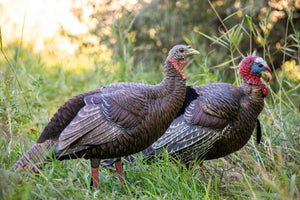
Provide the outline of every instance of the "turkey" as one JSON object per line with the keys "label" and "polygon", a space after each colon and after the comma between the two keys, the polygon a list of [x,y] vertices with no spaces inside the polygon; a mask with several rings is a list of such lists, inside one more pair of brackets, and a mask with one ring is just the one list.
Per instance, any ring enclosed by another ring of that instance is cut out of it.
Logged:
{"label": "turkey", "polygon": [[93,186],[96,188],[99,182],[98,169],[101,159],[112,159],[116,160],[115,165],[120,181],[124,184],[123,173],[120,158],[141,151],[157,140],[167,129],[175,117],[182,105],[185,95],[185,83],[186,77],[183,70],[187,62],[187,57],[200,53],[190,46],[182,45],[176,45],[170,51],[164,65],[164,70],[165,76],[161,83],[152,86],[143,84],[133,83],[114,83],[95,90],[80,94],[71,98],[62,105],[54,115],[46,126],[35,144],[12,166],[11,171],[19,170],[18,169],[34,173],[39,171],[47,157],[52,153],[58,160],[82,158],[90,159],[92,168]]}
{"label": "turkey", "polygon": [[[239,66],[239,73],[243,79],[242,85],[236,86],[225,83],[216,83],[197,86],[186,86],[186,96],[183,105],[172,123],[163,136],[141,153],[149,160],[155,157],[155,154],[159,158],[164,150],[170,155],[174,157],[187,166],[194,160],[206,160],[220,158],[238,150],[244,146],[249,140],[257,124],[257,142],[260,143],[260,125],[257,118],[264,106],[264,98],[268,93],[268,89],[265,84],[261,81],[261,77],[266,77],[267,82],[270,80],[272,71],[261,57],[249,56],[242,60]],[[114,161],[108,160],[101,163],[104,166],[110,166]],[[133,157],[125,158],[132,161]]]}

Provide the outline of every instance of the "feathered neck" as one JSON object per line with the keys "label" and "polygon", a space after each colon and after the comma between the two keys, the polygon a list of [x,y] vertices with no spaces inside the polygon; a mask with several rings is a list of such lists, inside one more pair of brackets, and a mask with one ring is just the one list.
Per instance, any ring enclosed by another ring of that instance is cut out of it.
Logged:
{"label": "feathered neck", "polygon": [[167,61],[171,63],[175,69],[179,72],[183,79],[186,80],[187,78],[183,71],[183,69],[185,66],[187,62],[187,59],[186,58],[182,60],[179,60],[179,61],[170,56],[168,56],[167,59]]}
{"label": "feathered neck", "polygon": [[[241,76],[246,82],[247,83],[251,85],[255,85],[259,86],[261,90],[264,97],[267,96],[268,92],[268,89],[266,85],[262,82],[260,77],[259,77],[254,73],[251,70],[251,68],[244,65],[241,65],[239,69],[239,72]],[[247,63],[247,65],[251,66],[252,65],[251,63]]]}
{"label": "feathered neck", "polygon": [[155,134],[148,140],[152,143],[160,137],[167,129],[175,117],[177,112],[179,111],[184,101],[186,90],[185,77],[182,71],[185,61],[176,61],[169,57],[165,60],[164,69],[165,74],[163,80],[157,86],[151,87],[151,91],[147,93],[151,99],[151,103],[148,108],[153,111],[149,113],[150,125],[152,131],[154,130]]}

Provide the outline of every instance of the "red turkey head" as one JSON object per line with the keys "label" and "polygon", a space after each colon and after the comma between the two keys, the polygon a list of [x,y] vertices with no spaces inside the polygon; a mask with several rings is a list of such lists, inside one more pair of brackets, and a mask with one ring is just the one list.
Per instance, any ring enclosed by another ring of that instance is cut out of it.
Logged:
{"label": "red turkey head", "polygon": [[257,85],[262,89],[262,92],[264,96],[266,96],[268,92],[266,85],[262,82],[261,78],[267,77],[265,78],[268,83],[272,76],[271,74],[272,72],[269,66],[268,66],[266,62],[263,58],[255,56],[248,56],[242,60],[239,66],[239,72],[242,77],[248,84]]}
{"label": "red turkey head", "polygon": [[197,55],[200,54],[197,50],[193,49],[190,45],[186,46],[187,45],[177,45],[173,47],[169,52],[167,60],[172,63],[175,68],[181,75],[183,79],[186,79],[186,77],[183,72],[183,68],[185,67],[187,61],[186,58],[193,55]]}

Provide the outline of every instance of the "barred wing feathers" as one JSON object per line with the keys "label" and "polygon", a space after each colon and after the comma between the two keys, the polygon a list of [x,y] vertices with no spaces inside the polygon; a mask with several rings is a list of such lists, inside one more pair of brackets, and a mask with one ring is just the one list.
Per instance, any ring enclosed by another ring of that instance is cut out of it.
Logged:
{"label": "barred wing feathers", "polygon": [[[142,93],[142,90],[127,91],[123,90],[118,90],[110,93],[99,93],[87,96],[84,99],[86,105],[79,111],[77,115],[63,131],[60,135],[58,150],[62,150],[68,147],[75,147],[78,145],[98,145],[115,140],[120,135],[125,133],[126,129],[136,128],[146,116],[147,112],[147,101]],[[112,123],[118,126],[111,126]]]}

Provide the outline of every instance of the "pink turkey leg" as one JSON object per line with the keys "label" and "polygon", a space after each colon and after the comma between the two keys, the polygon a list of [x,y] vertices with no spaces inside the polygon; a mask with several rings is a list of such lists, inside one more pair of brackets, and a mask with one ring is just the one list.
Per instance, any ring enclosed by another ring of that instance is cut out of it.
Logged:
{"label": "pink turkey leg", "polygon": [[122,164],[121,160],[117,161],[113,164],[115,164],[116,172],[118,173],[120,182],[123,184],[125,184],[125,182],[123,178],[124,176],[122,165]]}

